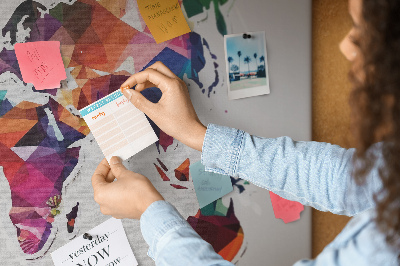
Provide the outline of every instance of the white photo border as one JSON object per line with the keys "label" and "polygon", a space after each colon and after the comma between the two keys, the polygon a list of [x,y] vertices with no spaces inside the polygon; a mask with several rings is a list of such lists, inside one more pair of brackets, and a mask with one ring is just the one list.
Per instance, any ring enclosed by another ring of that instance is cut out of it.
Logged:
{"label": "white photo border", "polygon": [[266,81],[266,85],[264,86],[255,87],[237,90],[235,91],[231,91],[230,86],[230,82],[229,73],[230,73],[228,61],[227,48],[227,39],[238,37],[243,38],[243,33],[236,34],[224,35],[224,46],[225,58],[226,72],[228,92],[228,99],[231,100],[250,97],[263,95],[270,94],[269,77],[268,68],[269,70],[268,63],[268,59],[266,46],[265,31],[258,31],[256,32],[246,32],[246,34],[261,36],[261,40],[263,43],[262,47],[264,48],[265,59],[264,64],[265,62]]}

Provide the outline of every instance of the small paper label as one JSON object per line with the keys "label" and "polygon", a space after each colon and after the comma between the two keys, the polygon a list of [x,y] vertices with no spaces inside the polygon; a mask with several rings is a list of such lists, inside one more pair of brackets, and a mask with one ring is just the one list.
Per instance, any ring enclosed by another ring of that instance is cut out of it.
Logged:
{"label": "small paper label", "polygon": [[136,266],[138,264],[127,239],[121,220],[111,218],[88,232],[92,236],[92,240],[84,239],[82,235],[62,247],[51,253],[52,258],[55,266],[104,266],[123,265]]}
{"label": "small paper label", "polygon": [[232,184],[229,176],[219,174],[205,171],[205,168],[200,161],[195,163],[190,166],[190,173],[191,173],[197,198],[199,203],[200,209],[207,205],[229,193],[233,190]]}

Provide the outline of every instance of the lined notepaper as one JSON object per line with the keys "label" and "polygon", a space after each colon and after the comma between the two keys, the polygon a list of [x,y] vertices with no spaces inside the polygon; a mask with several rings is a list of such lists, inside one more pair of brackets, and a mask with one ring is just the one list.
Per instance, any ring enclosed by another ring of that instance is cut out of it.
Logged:
{"label": "lined notepaper", "polygon": [[150,145],[157,141],[158,139],[144,113],[139,110],[118,90],[79,111],[88,125],[108,162],[112,156],[118,156],[123,160],[127,159]]}

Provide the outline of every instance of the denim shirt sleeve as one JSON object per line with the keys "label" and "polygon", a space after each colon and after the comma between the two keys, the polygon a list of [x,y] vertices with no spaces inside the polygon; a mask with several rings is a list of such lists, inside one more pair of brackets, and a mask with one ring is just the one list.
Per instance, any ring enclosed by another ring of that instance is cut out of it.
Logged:
{"label": "denim shirt sleeve", "polygon": [[323,211],[329,211],[333,213],[351,216],[376,206],[373,199],[374,193],[378,191],[381,185],[377,169],[373,169],[364,185],[359,187],[351,176],[352,166],[352,159],[355,149],[346,149],[326,143],[295,141],[288,137],[272,138],[262,138],[250,135],[240,130],[209,124],[207,130],[203,144],[202,157],[202,163],[209,171],[244,179],[258,186],[269,190],[286,199],[296,201]]}
{"label": "denim shirt sleeve", "polygon": [[201,238],[172,205],[165,201],[156,201],[150,205],[142,215],[140,219],[140,223],[142,234],[149,247],[148,255],[156,262],[156,265],[212,265],[233,266],[233,264],[225,260],[215,252],[212,246]]}

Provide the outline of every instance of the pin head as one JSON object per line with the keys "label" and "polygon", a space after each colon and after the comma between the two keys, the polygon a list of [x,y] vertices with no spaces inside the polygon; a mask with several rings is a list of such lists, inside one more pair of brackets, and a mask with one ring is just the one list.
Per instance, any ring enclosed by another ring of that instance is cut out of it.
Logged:
{"label": "pin head", "polygon": [[92,240],[93,237],[89,234],[87,233],[86,232],[83,236],[84,239]]}
{"label": "pin head", "polygon": [[251,37],[251,35],[249,34],[244,33],[243,36],[244,39],[250,39]]}

